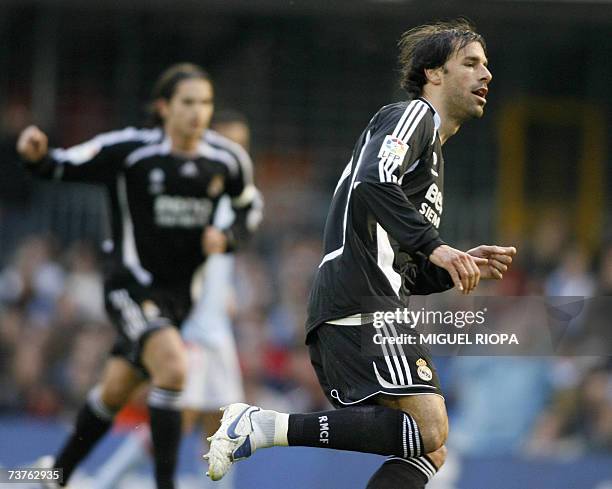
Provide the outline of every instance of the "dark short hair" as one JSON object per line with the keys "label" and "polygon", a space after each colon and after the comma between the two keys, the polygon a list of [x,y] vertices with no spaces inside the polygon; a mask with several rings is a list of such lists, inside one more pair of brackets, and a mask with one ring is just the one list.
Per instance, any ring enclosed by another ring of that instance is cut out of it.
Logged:
{"label": "dark short hair", "polygon": [[446,63],[453,53],[473,42],[479,42],[486,51],[486,45],[483,37],[475,31],[474,25],[468,19],[460,18],[446,22],[437,22],[416,27],[403,33],[398,43],[400,51],[399,60],[401,77],[400,82],[401,87],[413,97],[421,96],[423,87],[427,81],[424,69],[433,69],[441,67]]}
{"label": "dark short hair", "polygon": [[177,86],[181,81],[189,79],[202,79],[211,82],[209,74],[201,67],[192,63],[185,62],[175,64],[169,67],[161,73],[154,85],[151,94],[151,101],[148,109],[150,116],[150,121],[151,125],[159,125],[164,122],[155,107],[155,101],[159,99],[170,100],[174,94]]}

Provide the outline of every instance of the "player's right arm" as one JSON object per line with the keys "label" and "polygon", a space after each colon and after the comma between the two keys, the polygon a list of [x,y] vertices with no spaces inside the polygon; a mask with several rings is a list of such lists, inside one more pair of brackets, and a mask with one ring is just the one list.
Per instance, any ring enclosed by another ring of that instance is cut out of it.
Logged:
{"label": "player's right arm", "polygon": [[359,156],[356,180],[354,184],[355,197],[368,208],[382,228],[397,241],[402,249],[412,253],[421,252],[435,265],[447,271],[454,285],[465,294],[469,293],[477,286],[480,275],[478,265],[482,260],[447,245],[442,241],[436,228],[420,214],[401,188],[400,184],[410,168],[417,164],[420,157],[433,139],[435,132],[434,120],[429,108],[424,102],[416,100],[410,103],[406,108],[399,106],[392,106],[380,112],[373,121],[372,128]]}
{"label": "player's right arm", "polygon": [[135,140],[136,130],[131,128],[123,130],[99,135],[90,140],[67,149],[55,148],[49,148],[47,135],[36,126],[28,126],[20,135],[17,142],[17,151],[30,171],[43,178],[96,183],[104,183],[113,178],[123,159],[124,154],[127,147],[124,143]]}

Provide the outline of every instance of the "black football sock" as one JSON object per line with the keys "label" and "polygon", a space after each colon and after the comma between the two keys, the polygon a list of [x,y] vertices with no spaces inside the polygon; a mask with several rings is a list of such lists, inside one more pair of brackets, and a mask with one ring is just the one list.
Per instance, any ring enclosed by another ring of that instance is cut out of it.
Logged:
{"label": "black football sock", "polygon": [[306,446],[363,452],[384,455],[393,455],[404,458],[420,456],[424,454],[423,444],[418,426],[412,417],[400,410],[379,406],[360,406],[343,408],[338,410],[307,414],[293,414],[289,416],[287,440],[290,446]]}
{"label": "black football sock", "polygon": [[63,470],[63,481],[60,485],[65,486],[72,473],[78,464],[88,455],[91,450],[107,431],[111,426],[115,412],[106,406],[101,399],[100,388],[96,387],[91,391],[85,404],[80,410],[77,416],[73,432],[61,450],[55,461],[54,468],[58,468]]}
{"label": "black football sock", "polygon": [[177,457],[181,434],[181,415],[178,404],[180,391],[171,390],[153,387],[149,395],[148,400],[155,470],[156,489],[174,489],[174,477],[177,461]]}
{"label": "black football sock", "polygon": [[434,476],[437,471],[436,467],[426,455],[421,457],[404,459],[396,457],[393,457],[386,461],[374,474],[369,481],[365,489],[395,489],[399,488],[408,489],[424,489],[428,481]]}

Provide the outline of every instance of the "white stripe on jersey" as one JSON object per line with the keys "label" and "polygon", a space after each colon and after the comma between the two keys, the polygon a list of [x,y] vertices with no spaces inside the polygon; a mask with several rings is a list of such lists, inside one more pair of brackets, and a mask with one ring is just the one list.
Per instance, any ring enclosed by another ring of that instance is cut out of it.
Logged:
{"label": "white stripe on jersey", "polygon": [[151,157],[155,155],[166,155],[170,153],[171,149],[171,141],[169,137],[167,137],[158,144],[144,146],[137,149],[132,152],[126,157],[125,162],[128,167],[132,166],[143,159]]}
{"label": "white stripe on jersey", "polygon": [[346,204],[343,221],[343,233],[342,246],[339,248],[325,255],[320,264],[319,269],[326,262],[335,258],[343,253],[346,237],[346,231],[348,211],[350,203],[350,199],[356,177],[363,158],[364,153],[371,137],[371,132],[368,131],[364,142],[361,149],[359,157],[354,170],[346,200]]}
{"label": "white stripe on jersey", "polygon": [[399,296],[399,292],[402,282],[401,275],[393,269],[393,263],[395,255],[387,233],[378,222],[376,226],[377,244],[377,264],[389,282],[395,294]]}
{"label": "white stripe on jersey", "polygon": [[[412,100],[408,105],[393,132],[392,136],[397,137],[405,143],[407,143],[423,117],[429,109],[429,106],[420,100]],[[397,177],[393,174],[401,162],[394,155],[390,155],[385,158],[381,158],[379,162],[379,177],[381,182],[386,182],[397,183]]]}
{"label": "white stripe on jersey", "polygon": [[231,175],[236,177],[239,173],[239,164],[233,155],[227,151],[216,148],[204,141],[198,145],[198,152],[200,155],[212,160],[221,162],[227,166]]}
{"label": "white stripe on jersey", "polygon": [[333,195],[335,195],[338,190],[345,179],[349,176],[351,172],[351,168],[353,160],[352,157],[344,169],[342,174],[335,188]]}
{"label": "white stripe on jersey", "polygon": [[153,142],[161,137],[161,131],[158,129],[138,129],[129,127],[122,130],[105,133],[99,135],[85,142],[67,149],[56,148],[51,151],[52,157],[60,163],[67,163],[73,165],[81,165],[92,159],[104,147],[131,141]]}
{"label": "white stripe on jersey", "polygon": [[122,226],[123,233],[122,246],[123,263],[132,273],[139,282],[144,285],[149,285],[153,282],[151,273],[142,267],[135,243],[134,230],[127,197],[127,190],[125,177],[122,173],[117,180],[117,192],[119,203],[121,208]]}
{"label": "white stripe on jersey", "polygon": [[[404,136],[400,136],[400,139],[405,142],[408,142],[412,136],[418,125],[428,110],[428,107],[424,104],[425,106],[421,108],[420,112],[416,115],[414,120],[408,131]],[[393,173],[399,165],[399,161],[395,160],[393,167],[389,169],[389,173],[392,175]],[[415,169],[417,165],[411,165],[411,171]]]}
{"label": "white stripe on jersey", "polygon": [[240,145],[223,136],[217,132],[209,129],[204,133],[204,140],[211,145],[215,146],[232,154],[240,166],[245,184],[245,186],[253,183],[253,166],[251,158],[246,150]]}
{"label": "white stripe on jersey", "polygon": [[[396,125],[392,134],[393,137],[397,137],[400,131],[404,126],[409,115],[411,115],[416,111],[418,106],[419,100],[414,100],[408,104],[405,110],[400,119]],[[389,160],[389,156],[379,161],[379,177],[381,182],[390,181],[392,180],[386,180],[391,177],[385,173],[385,168],[387,162],[393,160]]]}

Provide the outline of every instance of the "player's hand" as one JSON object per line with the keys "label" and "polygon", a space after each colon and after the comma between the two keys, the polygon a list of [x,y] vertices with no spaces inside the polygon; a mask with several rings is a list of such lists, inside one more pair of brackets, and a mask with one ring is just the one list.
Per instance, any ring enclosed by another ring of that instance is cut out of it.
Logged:
{"label": "player's hand", "polygon": [[223,253],[226,251],[228,243],[227,236],[221,231],[217,228],[212,226],[208,226],[204,231],[202,235],[202,244],[203,250],[206,255],[209,255],[217,253]]}
{"label": "player's hand", "polygon": [[508,247],[488,245],[481,245],[466,252],[475,257],[487,259],[487,264],[479,266],[481,274],[481,278],[486,279],[492,279],[501,280],[504,274],[508,269],[512,263],[513,259],[517,252],[515,247]]}
{"label": "player's hand", "polygon": [[441,245],[436,248],[428,258],[434,264],[446,270],[451,277],[455,286],[464,294],[468,294],[475,289],[479,282],[481,273],[479,267],[488,264],[488,260],[483,258],[475,257],[469,254],[453,248],[447,245]]}
{"label": "player's hand", "polygon": [[22,131],[17,142],[17,150],[20,156],[29,163],[36,163],[46,156],[48,149],[48,136],[37,127],[32,125]]}

